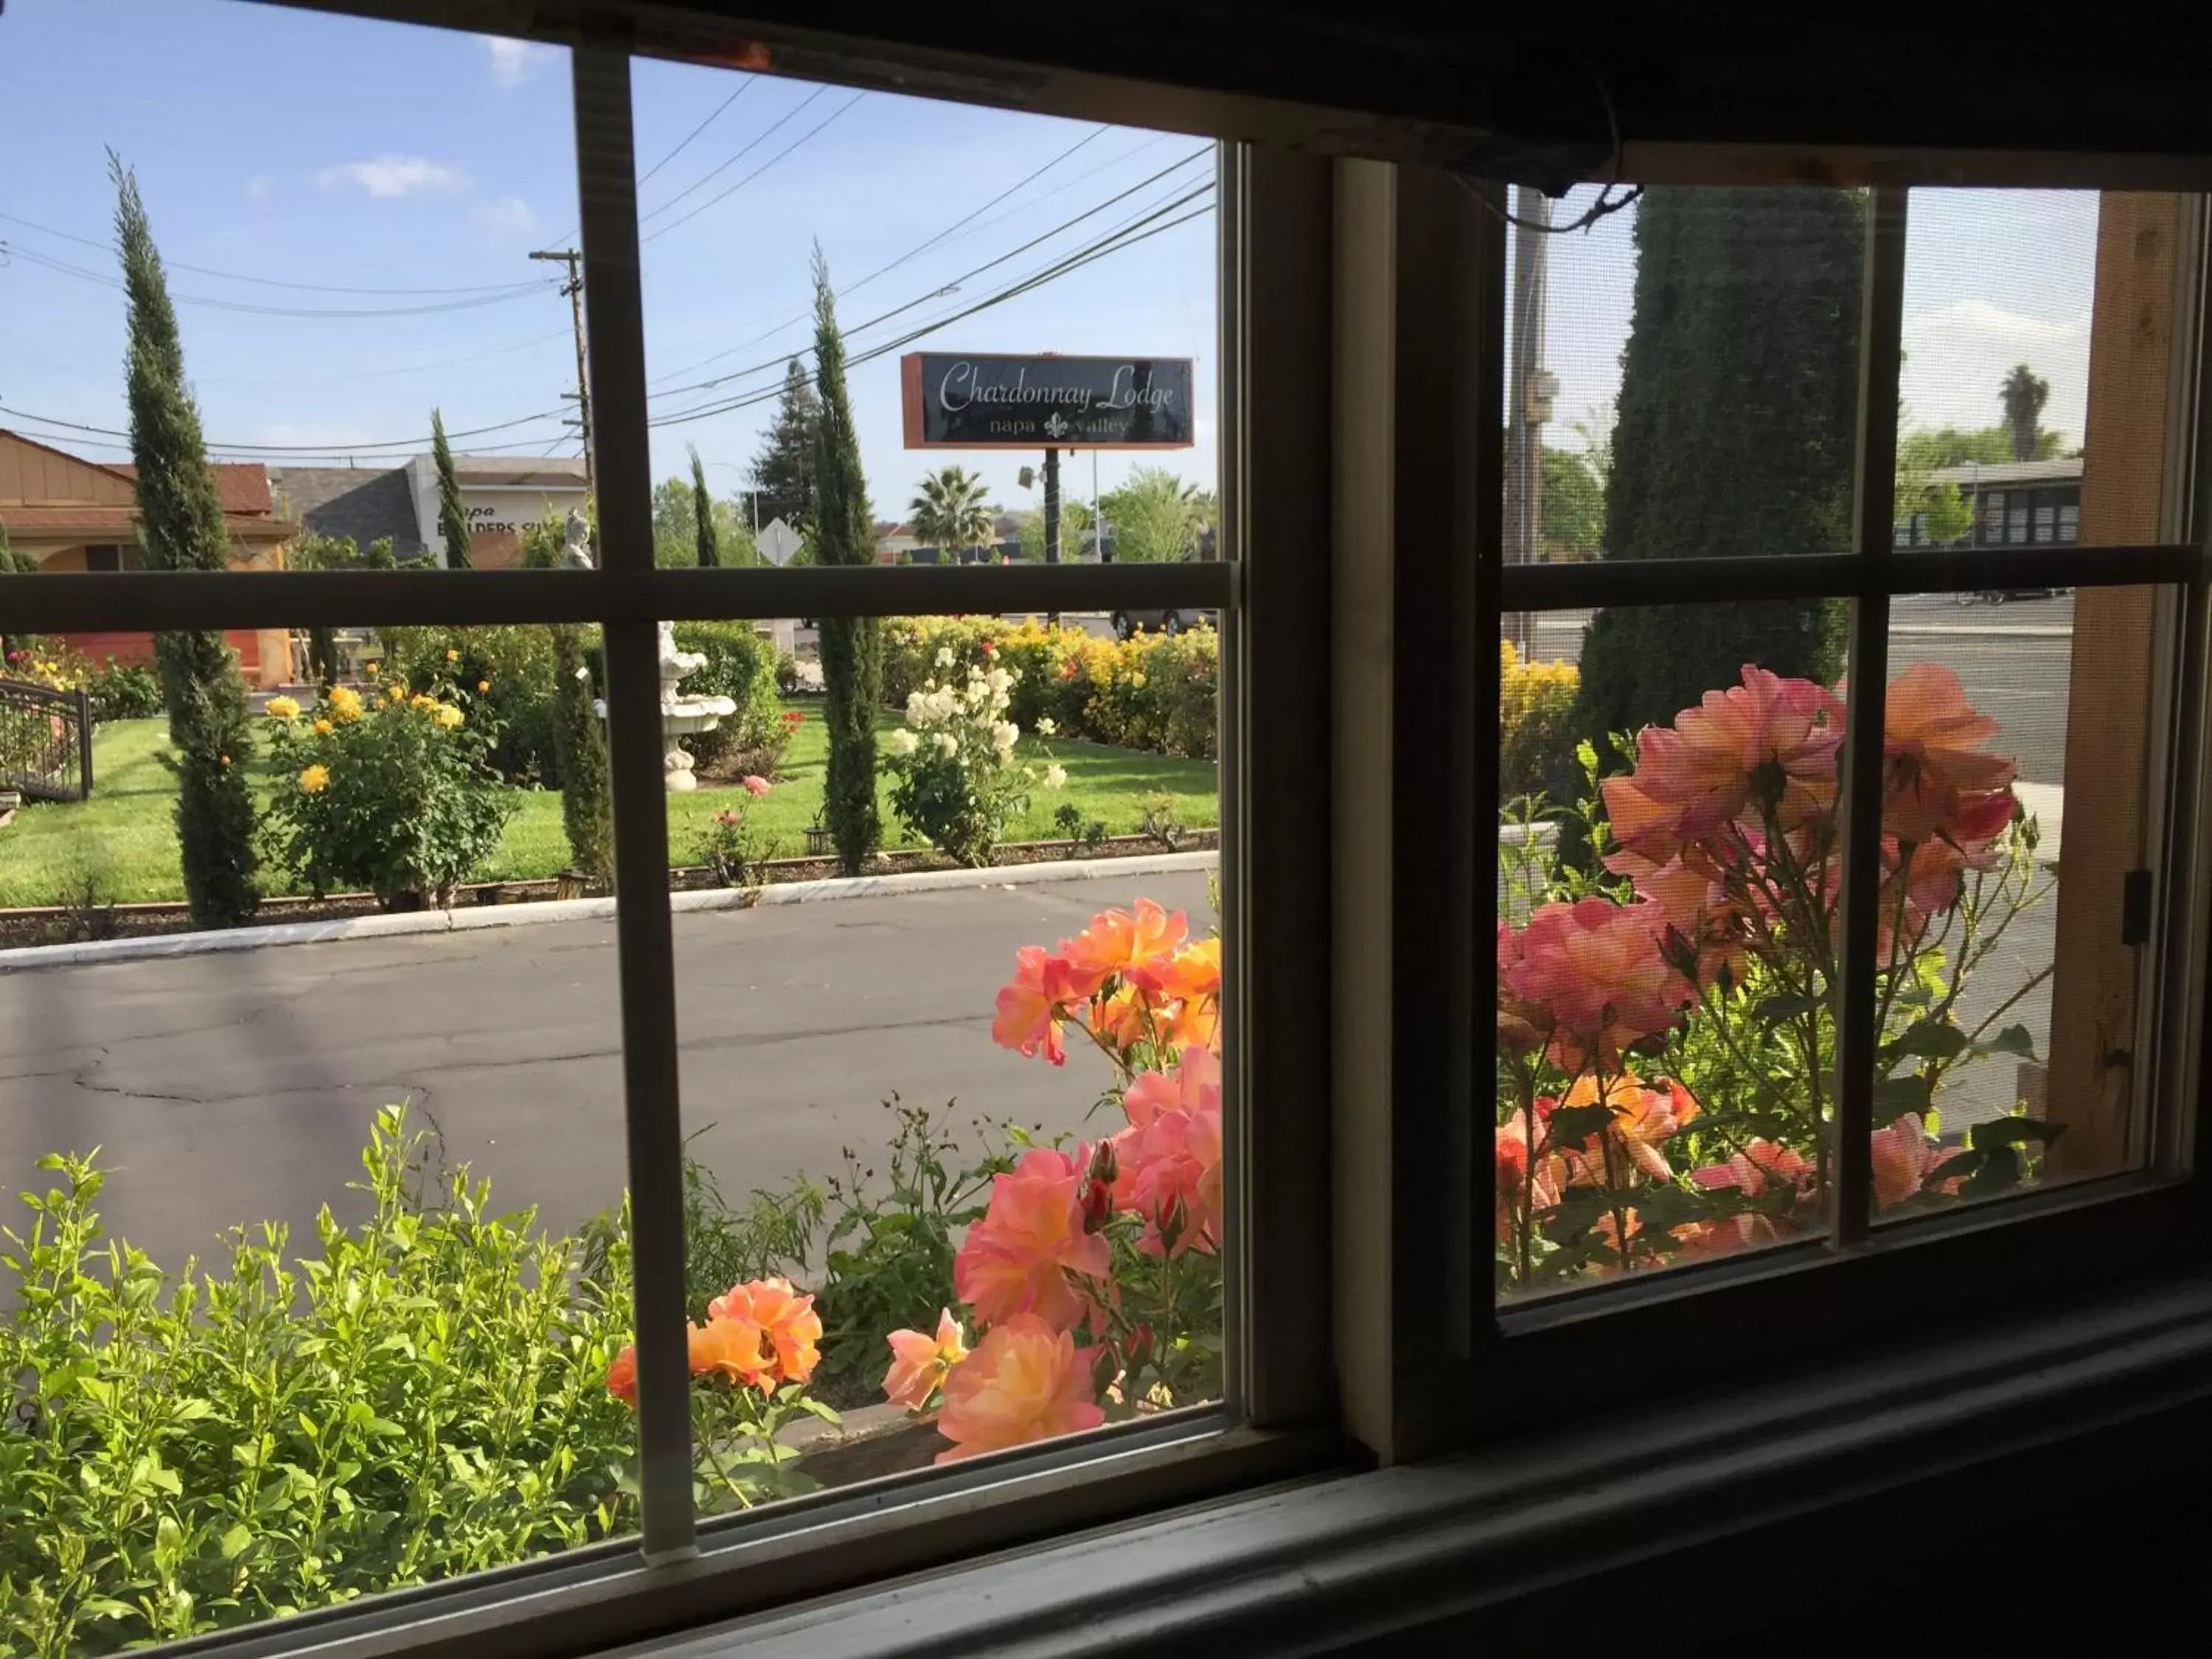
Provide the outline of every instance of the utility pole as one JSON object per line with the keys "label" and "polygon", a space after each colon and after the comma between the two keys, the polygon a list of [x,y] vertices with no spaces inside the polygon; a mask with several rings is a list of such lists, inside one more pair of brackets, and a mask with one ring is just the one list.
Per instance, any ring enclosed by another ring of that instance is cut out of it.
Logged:
{"label": "utility pole", "polygon": [[574,249],[531,252],[529,259],[564,264],[568,275],[561,292],[570,299],[576,358],[576,390],[573,394],[562,393],[563,399],[577,402],[580,415],[574,422],[582,441],[587,494],[593,486],[592,436],[584,316],[581,307],[582,281],[580,270],[581,252]]}
{"label": "utility pole", "polygon": [[[1504,559],[1507,564],[1529,564],[1537,559],[1540,532],[1542,427],[1551,416],[1554,381],[1545,367],[1550,204],[1540,190],[1522,185],[1513,189],[1515,247],[1510,359],[1513,373],[1508,390],[1508,428],[1506,435]],[[1516,611],[1504,617],[1507,637],[1525,662],[1534,643],[1533,614]]]}
{"label": "utility pole", "polygon": [[[1055,446],[1045,451],[1042,473],[1044,559],[1048,564],[1057,565],[1060,561],[1060,453]],[[1048,614],[1048,625],[1057,625],[1059,619],[1056,611]]]}

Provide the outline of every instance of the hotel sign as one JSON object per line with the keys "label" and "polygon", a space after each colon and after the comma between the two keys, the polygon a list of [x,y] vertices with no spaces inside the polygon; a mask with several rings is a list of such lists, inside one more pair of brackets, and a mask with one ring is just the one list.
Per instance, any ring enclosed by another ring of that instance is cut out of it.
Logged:
{"label": "hotel sign", "polygon": [[1113,449],[1189,447],[1194,443],[1191,359],[1042,356],[982,356],[914,352],[902,359],[905,447],[911,448]]}

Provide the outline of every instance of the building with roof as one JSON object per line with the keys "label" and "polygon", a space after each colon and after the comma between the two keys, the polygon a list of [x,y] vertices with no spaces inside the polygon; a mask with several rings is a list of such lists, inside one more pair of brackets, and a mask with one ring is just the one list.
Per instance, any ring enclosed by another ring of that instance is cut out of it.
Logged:
{"label": "building with roof", "polygon": [[407,472],[401,467],[298,467],[287,465],[270,470],[270,480],[281,511],[313,534],[349,539],[364,550],[378,541],[389,538],[395,559],[416,557],[426,551]]}
{"label": "building with roof", "polygon": [[[1969,535],[1943,544],[1966,547],[2069,544],[2079,541],[2082,458],[2077,456],[1991,464],[1973,463],[1936,470],[1926,475],[1929,486],[1956,485],[1973,513]],[[1893,540],[1898,547],[1934,545],[1923,511],[1897,525]]]}
{"label": "building with roof", "polygon": [[[5,429],[0,429],[0,528],[15,550],[37,560],[41,572],[102,572],[138,568],[141,562],[133,465],[87,460]],[[216,464],[214,469],[234,569],[275,570],[283,568],[285,547],[298,534],[299,526],[277,513],[265,469],[260,464]],[[285,684],[293,672],[289,634],[281,629],[233,630],[227,635],[249,684],[265,687]],[[68,635],[70,645],[91,659],[146,664],[153,659],[151,635],[98,632]]]}
{"label": "building with roof", "polygon": [[[580,458],[514,458],[455,456],[454,467],[468,520],[471,563],[477,568],[507,568],[520,562],[522,531],[550,514],[562,517],[570,509],[584,510],[590,493],[585,461]],[[403,469],[421,544],[445,563],[445,541],[438,528],[438,482],[433,457],[426,453],[410,458]]]}

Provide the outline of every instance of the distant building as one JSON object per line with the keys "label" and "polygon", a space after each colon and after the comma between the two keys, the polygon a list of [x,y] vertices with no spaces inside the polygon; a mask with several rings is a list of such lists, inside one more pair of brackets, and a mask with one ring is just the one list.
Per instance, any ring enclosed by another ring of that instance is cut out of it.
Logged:
{"label": "distant building", "polygon": [[[1955,484],[1972,510],[1972,527],[1968,535],[1940,544],[1955,547],[2075,544],[2080,539],[2080,502],[2083,460],[2078,457],[1950,467],[1931,471],[1925,481],[1931,486]],[[1899,548],[1936,546],[1929,535],[1926,512],[1919,512],[1894,527],[1894,544]]]}
{"label": "distant building", "polygon": [[364,550],[378,540],[389,538],[396,559],[411,558],[428,551],[416,516],[414,498],[405,468],[299,467],[286,465],[270,469],[270,481],[283,513],[299,520],[307,532],[322,536],[348,538]]}
{"label": "distant building", "polygon": [[[378,538],[390,538],[396,558],[427,554],[444,563],[435,463],[427,453],[387,468],[281,468],[270,476],[289,509],[313,533],[349,538],[364,550]],[[470,526],[471,562],[477,568],[505,568],[520,562],[521,532],[550,511],[558,515],[585,507],[589,495],[583,459],[456,456],[454,463]]]}
{"label": "distant building", "polygon": [[[13,549],[38,560],[41,572],[112,572],[142,568],[133,465],[90,461],[0,428],[0,526]],[[214,470],[234,569],[271,570],[283,568],[285,547],[298,533],[300,526],[277,514],[266,471],[260,464],[216,464]],[[226,635],[249,684],[265,688],[286,684],[293,674],[289,633],[278,629],[232,630]],[[96,663],[109,657],[125,663],[151,663],[152,635],[144,633],[88,632],[65,636],[73,647]]]}

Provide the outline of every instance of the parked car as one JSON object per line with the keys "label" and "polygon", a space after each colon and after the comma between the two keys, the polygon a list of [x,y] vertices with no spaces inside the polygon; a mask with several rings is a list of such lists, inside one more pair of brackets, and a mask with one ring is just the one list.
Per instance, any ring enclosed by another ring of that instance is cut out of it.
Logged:
{"label": "parked car", "polygon": [[1218,627],[1218,614],[1211,609],[1156,609],[1114,611],[1110,620],[1117,638],[1126,640],[1139,630],[1158,632],[1172,636],[1178,635],[1186,628],[1201,621]]}

